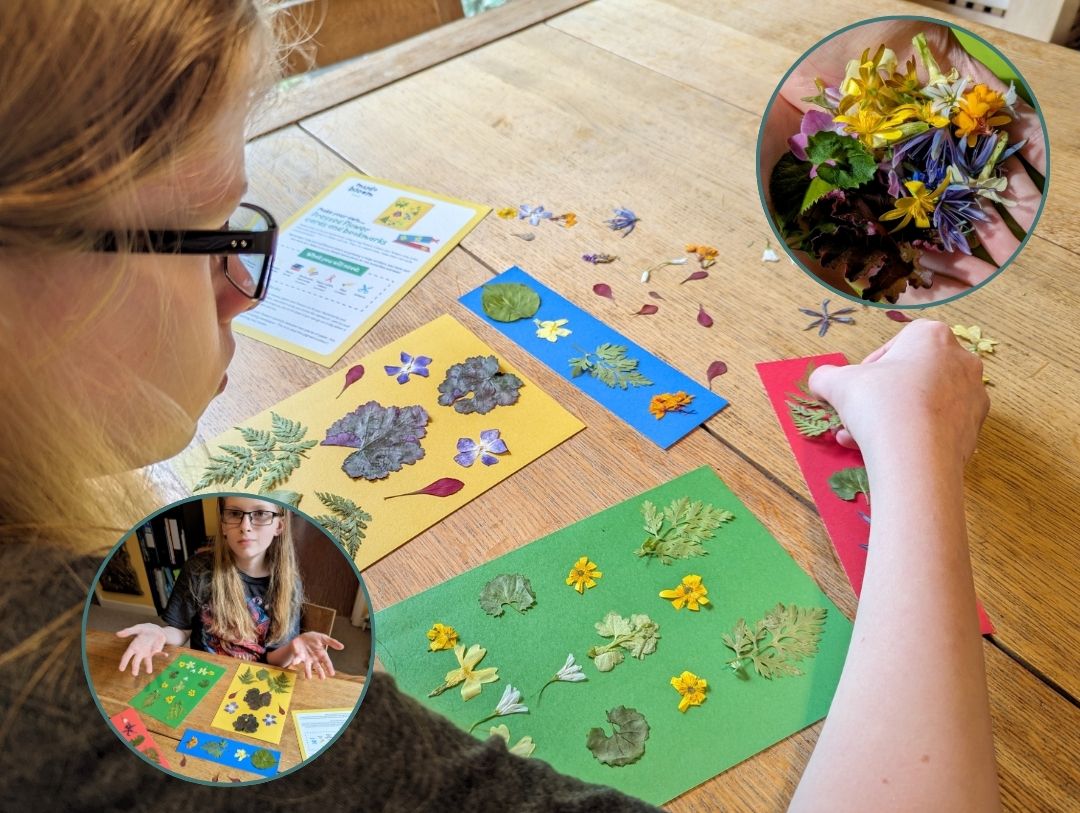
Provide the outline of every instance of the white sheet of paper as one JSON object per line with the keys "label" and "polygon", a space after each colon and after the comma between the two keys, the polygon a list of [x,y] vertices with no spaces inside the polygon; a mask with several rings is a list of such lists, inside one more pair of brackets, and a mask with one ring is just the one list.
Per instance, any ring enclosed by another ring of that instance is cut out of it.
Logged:
{"label": "white sheet of paper", "polygon": [[294,710],[292,714],[300,751],[304,760],[309,759],[333,740],[346,723],[353,712],[353,708],[340,708],[338,709],[306,710]]}

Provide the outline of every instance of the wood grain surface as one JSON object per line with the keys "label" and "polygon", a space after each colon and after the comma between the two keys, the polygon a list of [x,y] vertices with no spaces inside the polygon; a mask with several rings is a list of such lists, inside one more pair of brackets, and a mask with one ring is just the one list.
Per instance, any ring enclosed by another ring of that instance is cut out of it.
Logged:
{"label": "wood grain surface", "polygon": [[[542,223],[529,243],[512,235],[532,227],[490,216],[340,361],[338,370],[444,312],[456,316],[588,425],[582,432],[368,569],[364,574],[375,611],[686,471],[710,464],[847,615],[856,604],[754,370],[755,361],[841,350],[855,362],[900,329],[877,309],[857,306],[855,326],[838,325],[820,339],[797,309],[817,305],[830,294],[787,261],[764,265],[759,258],[771,234],[757,193],[755,151],[762,113],[787,67],[827,33],[857,20],[892,13],[925,15],[925,8],[902,2],[843,0],[792,13],[790,3],[693,0],[594,0],[552,17],[556,3],[518,1],[521,27],[500,23],[498,32],[457,22],[461,48],[440,64],[414,60],[426,40],[442,48],[436,31],[413,40],[397,65],[381,65],[394,82],[364,79],[363,70],[327,81],[325,111],[256,139],[249,147],[250,197],[284,219],[348,168],[497,207],[527,203],[579,214],[573,230]],[[1025,75],[1044,111],[1051,144],[1050,194],[1041,222],[1017,260],[991,283],[960,300],[930,309],[926,315],[954,324],[978,324],[1001,344],[986,366],[993,406],[967,479],[967,508],[977,589],[999,631],[984,644],[1004,802],[1009,810],[1075,810],[1080,759],[1080,631],[1071,618],[1080,544],[1073,517],[1080,498],[1080,434],[1076,422],[1080,367],[1070,331],[1079,316],[1080,194],[1070,180],[1080,173],[1079,115],[1060,76],[1080,73],[1080,54],[965,22],[1005,52]],[[456,304],[457,297],[514,263],[702,383],[710,360],[722,359],[731,370],[713,384],[732,404],[665,454]],[[325,369],[239,336],[229,387],[204,416],[195,442],[206,440],[326,375]],[[789,799],[816,738],[815,725],[675,800],[670,809],[778,810]],[[689,268],[665,268],[643,286],[640,271],[701,241],[721,247],[720,261],[706,280],[680,285]],[[643,219],[634,234],[622,239],[602,225],[614,206],[629,206]],[[619,262],[594,268],[579,259],[590,250],[619,254]],[[167,493],[187,493],[165,466],[152,472]],[[708,331],[693,320],[700,304],[717,319]],[[615,304],[590,292],[600,280],[613,286]],[[653,318],[628,315],[646,301],[661,305]],[[934,652],[911,669],[934,668]]]}

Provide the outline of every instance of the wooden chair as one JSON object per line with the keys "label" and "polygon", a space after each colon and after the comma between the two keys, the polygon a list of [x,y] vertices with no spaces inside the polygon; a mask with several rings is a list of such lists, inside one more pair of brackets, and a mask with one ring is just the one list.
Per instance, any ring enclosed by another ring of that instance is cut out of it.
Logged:
{"label": "wooden chair", "polygon": [[328,635],[332,635],[333,626],[336,618],[336,610],[316,604],[305,602],[302,606],[300,626],[302,632],[318,632]]}

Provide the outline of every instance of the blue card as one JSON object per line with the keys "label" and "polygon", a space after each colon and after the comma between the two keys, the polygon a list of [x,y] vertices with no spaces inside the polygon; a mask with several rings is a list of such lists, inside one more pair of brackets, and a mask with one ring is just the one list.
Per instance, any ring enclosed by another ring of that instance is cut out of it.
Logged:
{"label": "blue card", "polygon": [[189,729],[184,732],[177,747],[178,752],[226,766],[241,769],[268,777],[276,774],[279,770],[281,755],[280,751],[206,732]]}
{"label": "blue card", "polygon": [[[486,284],[516,283],[525,284],[540,296],[540,307],[534,317],[508,322],[493,321],[484,311],[481,302],[483,285],[459,298],[462,304],[655,443],[666,449],[724,408],[727,402],[534,279],[515,265]],[[596,352],[605,344],[625,348],[625,353],[612,354],[611,347],[603,354]],[[637,361],[632,371],[614,372],[619,366],[629,366],[623,359]],[[578,375],[574,377],[572,359],[577,359]],[[598,375],[603,372],[609,382],[615,381],[611,387]],[[634,385],[646,379],[650,384]]]}

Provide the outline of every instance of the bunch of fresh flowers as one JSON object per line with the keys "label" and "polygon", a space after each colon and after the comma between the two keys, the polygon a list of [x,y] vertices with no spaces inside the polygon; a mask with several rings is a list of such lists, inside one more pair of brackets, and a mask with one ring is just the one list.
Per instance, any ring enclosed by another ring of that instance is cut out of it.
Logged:
{"label": "bunch of fresh flowers", "polygon": [[[1004,196],[1008,183],[1000,164],[1023,146],[1024,142],[1010,144],[1003,127],[1017,118],[1015,89],[1012,83],[1004,94],[952,69],[943,74],[921,33],[913,40],[918,57],[899,67],[895,54],[884,45],[850,62],[840,87],[829,87],[817,79],[818,95],[804,99],[820,108],[805,112],[798,133],[788,139],[789,148],[771,171],[770,188],[776,222],[789,247],[806,252],[826,269],[840,274],[864,300],[894,302],[907,287],[932,287],[932,273],[920,265],[922,252],[979,252],[973,223],[989,219],[981,207],[984,199],[1011,206]],[[920,77],[917,62],[921,64],[927,80]]]}

